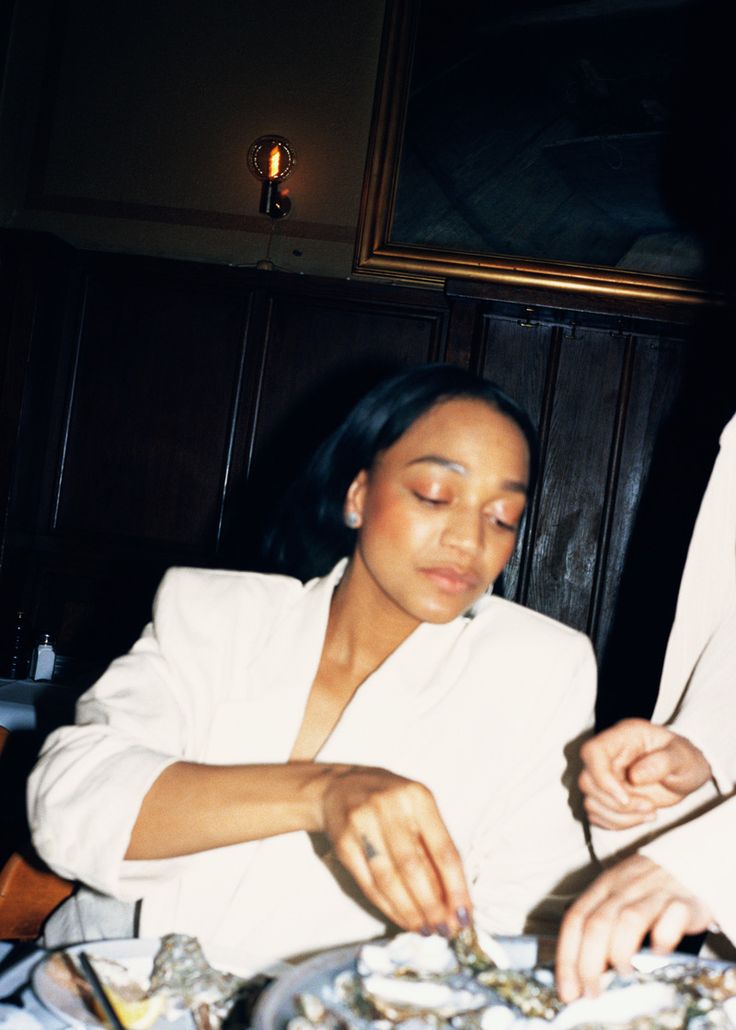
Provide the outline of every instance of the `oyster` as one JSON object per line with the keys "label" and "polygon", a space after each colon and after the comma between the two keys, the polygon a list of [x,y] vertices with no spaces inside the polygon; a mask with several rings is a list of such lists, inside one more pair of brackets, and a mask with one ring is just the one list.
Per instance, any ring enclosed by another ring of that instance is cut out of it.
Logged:
{"label": "oyster", "polygon": [[448,1020],[461,1013],[478,1010],[488,1003],[487,993],[470,979],[460,977],[461,966],[452,944],[440,935],[424,936],[414,933],[403,933],[386,943],[365,944],[358,955],[357,966],[363,993],[379,1014],[393,1021],[403,1021],[428,1014]]}
{"label": "oyster", "polygon": [[[404,933],[387,942],[372,942],[361,947],[355,967],[339,972],[318,998],[304,994],[297,1002],[298,1016],[290,1021],[287,1030],[541,1030],[709,1030],[736,1030],[736,967],[721,968],[695,961],[661,964],[662,960],[639,956],[648,967],[623,976],[610,972],[604,992],[596,999],[583,998],[565,1007],[556,995],[553,969],[542,965],[532,968],[499,968],[495,953],[506,964],[506,952],[469,932],[459,941]],[[512,952],[516,963],[524,962],[524,950]],[[527,952],[530,965],[535,955]]]}
{"label": "oyster", "polygon": [[488,934],[479,933],[474,925],[470,925],[459,930],[451,942],[460,963],[463,967],[475,972],[492,968],[505,969],[510,968],[510,960],[503,946]]}
{"label": "oyster", "polygon": [[444,1019],[449,1019],[461,1013],[480,1009],[488,1004],[487,994],[470,983],[466,986],[454,986],[450,983],[437,980],[382,976],[374,974],[363,980],[363,989],[366,995],[373,1003],[378,1012],[392,1020],[402,1020],[429,1012]]}
{"label": "oyster", "polygon": [[437,976],[445,976],[458,972],[460,968],[458,958],[449,941],[438,935],[425,936],[407,931],[383,943],[368,943],[361,948],[357,962],[358,973],[363,976],[374,974],[398,977],[407,975],[422,978]]}
{"label": "oyster", "polygon": [[218,971],[209,964],[197,939],[183,934],[169,934],[161,937],[161,945],[155,957],[150,982],[151,993],[160,992],[168,995],[171,1001],[169,1010],[191,1010],[199,1030],[216,1030],[231,1008],[236,995],[245,982],[233,974]]}

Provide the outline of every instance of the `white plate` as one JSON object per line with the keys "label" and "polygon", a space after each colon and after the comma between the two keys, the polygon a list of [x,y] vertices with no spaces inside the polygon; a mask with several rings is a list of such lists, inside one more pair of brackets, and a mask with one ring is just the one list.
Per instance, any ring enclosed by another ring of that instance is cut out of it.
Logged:
{"label": "white plate", "polygon": [[[108,1030],[107,1024],[101,1022],[85,1005],[76,991],[61,984],[51,975],[47,967],[52,955],[35,966],[31,980],[35,994],[46,1007],[61,1020],[73,1028],[93,1028],[101,1030]],[[84,950],[91,956],[114,960],[129,968],[133,976],[150,974],[154,958],[160,946],[160,939],[141,939],[137,938],[91,942],[60,949],[73,956]],[[191,1019],[183,1018],[172,1022],[162,1019],[153,1026],[160,1024],[170,1030],[183,1030],[192,1026]]]}
{"label": "white plate", "polygon": [[[295,996],[304,992],[322,996],[323,991],[331,986],[337,974],[346,970],[354,970],[361,945],[351,945],[322,953],[295,966],[287,973],[275,980],[260,996],[253,1011],[252,1030],[285,1030],[287,1024],[297,1013]],[[509,960],[510,968],[527,969],[538,963],[548,964],[554,955],[553,938],[542,938],[529,935],[514,937],[495,935],[495,939],[503,948]],[[648,958],[652,953],[640,952],[635,958],[650,969],[656,966],[668,965],[674,962],[696,962],[705,967],[719,969],[727,967],[729,963],[713,960],[699,960],[696,956],[673,953],[664,957]],[[362,1024],[356,1020],[357,1027]]]}

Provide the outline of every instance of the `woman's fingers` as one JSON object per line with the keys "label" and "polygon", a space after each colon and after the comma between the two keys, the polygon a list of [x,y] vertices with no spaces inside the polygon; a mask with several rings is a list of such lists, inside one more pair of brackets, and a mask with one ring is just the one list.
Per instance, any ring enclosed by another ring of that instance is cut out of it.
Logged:
{"label": "woman's fingers", "polygon": [[[429,790],[420,784],[412,784],[402,798],[407,825],[412,825],[422,846],[422,853],[432,873],[414,883],[414,890],[423,909],[430,919],[429,926],[454,932],[470,914],[471,902],[460,855],[442,819],[433,796]],[[411,882],[418,869],[411,866],[411,852],[403,834],[397,849],[397,865],[405,881]]]}
{"label": "woman's fingers", "polygon": [[325,797],[325,827],[343,864],[349,869],[366,896],[401,927],[417,930],[425,928],[447,932],[455,930],[470,911],[470,901],[460,857],[442,820],[431,792],[422,785],[379,769],[355,768],[335,778]]}
{"label": "woman's fingers", "polygon": [[394,860],[377,824],[344,835],[336,846],[336,852],[340,860],[349,870],[366,897],[394,923],[402,928],[418,930],[425,926],[423,913],[395,873]]}
{"label": "woman's fingers", "polygon": [[430,854],[442,883],[448,924],[452,933],[471,921],[472,904],[461,857],[438,815],[436,823],[425,825],[423,832]]}

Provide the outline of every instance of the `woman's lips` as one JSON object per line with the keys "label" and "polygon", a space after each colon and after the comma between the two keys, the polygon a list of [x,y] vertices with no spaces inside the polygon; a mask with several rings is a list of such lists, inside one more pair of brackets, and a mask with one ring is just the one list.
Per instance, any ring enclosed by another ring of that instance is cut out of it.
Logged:
{"label": "woman's lips", "polygon": [[457,594],[471,590],[476,590],[480,584],[478,577],[471,573],[462,573],[447,567],[433,567],[420,570],[444,592],[451,594]]}

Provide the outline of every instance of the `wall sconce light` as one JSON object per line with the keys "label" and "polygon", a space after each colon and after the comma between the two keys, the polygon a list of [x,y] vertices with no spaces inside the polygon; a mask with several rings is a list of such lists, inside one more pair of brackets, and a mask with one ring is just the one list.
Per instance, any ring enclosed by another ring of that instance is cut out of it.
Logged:
{"label": "wall sconce light", "polygon": [[289,213],[291,206],[287,190],[281,190],[280,185],[291,173],[296,160],[294,150],[285,138],[274,135],[265,135],[255,140],[251,145],[248,152],[248,165],[251,172],[262,184],[261,198],[259,211],[274,219],[284,217]]}

